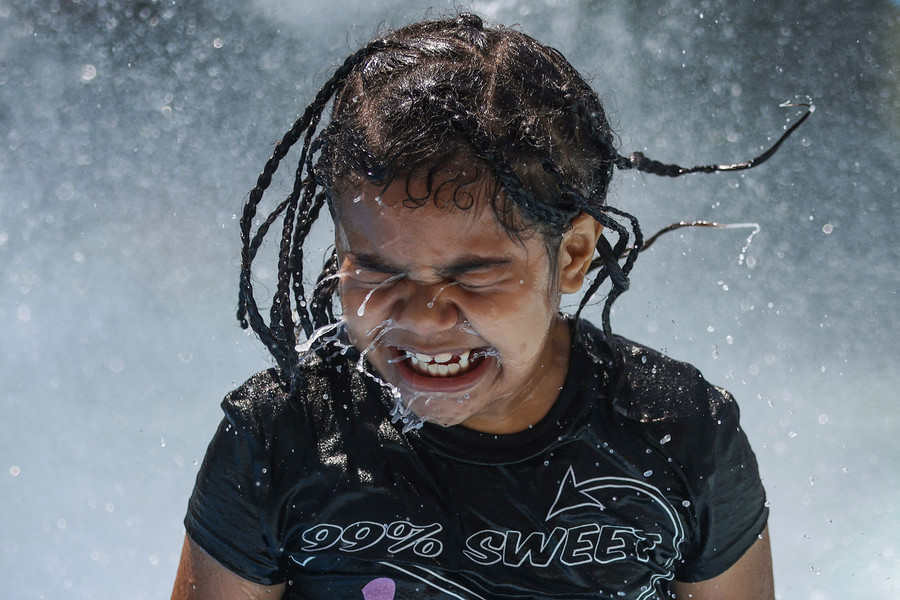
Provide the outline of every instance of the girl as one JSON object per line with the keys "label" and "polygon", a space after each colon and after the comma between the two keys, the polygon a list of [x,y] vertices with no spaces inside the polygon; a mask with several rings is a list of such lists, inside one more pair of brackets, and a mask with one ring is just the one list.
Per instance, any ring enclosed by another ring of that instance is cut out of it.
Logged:
{"label": "girl", "polygon": [[[279,365],[250,379],[222,402],[226,415],[209,449],[188,508],[185,542],[174,598],[696,598],[773,598],[765,494],[732,397],[703,380],[696,369],[612,334],[608,316],[644,243],[636,218],[604,203],[613,170],[634,168],[661,175],[749,168],[767,159],[813,108],[764,155],[746,163],[686,169],[616,152],[607,118],[596,94],[561,54],[512,29],[486,27],[476,15],[464,14],[452,19],[418,23],[379,37],[346,59],[276,148],[245,205],[241,223],[243,249],[238,318],[253,328]],[[253,292],[252,266],[258,250],[277,219],[282,222],[277,283],[266,322]],[[335,223],[335,246],[309,295],[303,271],[304,240],[325,206]],[[291,147],[300,145],[294,190],[263,221],[255,217],[273,174]],[[610,282],[599,329],[579,318],[580,311],[606,280]],[[592,269],[597,271],[573,317],[559,313],[561,294],[578,292]],[[318,128],[329,105],[330,121]]]}

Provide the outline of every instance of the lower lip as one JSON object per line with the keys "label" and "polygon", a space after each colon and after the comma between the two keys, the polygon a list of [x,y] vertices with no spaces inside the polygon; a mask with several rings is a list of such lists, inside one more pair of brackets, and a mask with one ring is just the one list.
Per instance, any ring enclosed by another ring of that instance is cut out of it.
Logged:
{"label": "lower lip", "polygon": [[[411,367],[408,360],[401,360],[394,363],[398,375],[405,386],[418,391],[427,392],[447,393],[463,391],[474,386],[488,371],[490,364],[494,362],[493,357],[483,357],[478,364],[463,374],[452,376],[438,376],[434,377],[425,375]],[[400,356],[400,352],[395,349],[392,349],[396,359]]]}

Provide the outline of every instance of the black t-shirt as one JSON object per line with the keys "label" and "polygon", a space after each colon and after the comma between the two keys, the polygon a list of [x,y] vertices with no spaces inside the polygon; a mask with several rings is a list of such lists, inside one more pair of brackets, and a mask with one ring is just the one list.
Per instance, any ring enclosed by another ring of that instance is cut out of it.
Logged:
{"label": "black t-shirt", "polygon": [[431,424],[407,433],[390,418],[391,398],[378,383],[355,368],[357,355],[326,344],[307,354],[302,362],[303,388],[291,398],[279,384],[277,370],[257,374],[223,400],[224,418],[201,468],[185,522],[190,537],[223,565],[243,577],[262,584],[287,583],[286,598],[361,598],[365,600],[517,598],[665,598],[669,580],[700,581],[724,572],[757,540],[769,516],[755,458],[739,425],[738,407],[728,393],[707,383],[695,368],[623,339],[617,340],[625,355],[623,383],[613,386],[609,349],[600,331],[584,321],[576,325],[566,383],[548,415],[531,429],[508,435],[483,434],[460,426],[444,428]]}

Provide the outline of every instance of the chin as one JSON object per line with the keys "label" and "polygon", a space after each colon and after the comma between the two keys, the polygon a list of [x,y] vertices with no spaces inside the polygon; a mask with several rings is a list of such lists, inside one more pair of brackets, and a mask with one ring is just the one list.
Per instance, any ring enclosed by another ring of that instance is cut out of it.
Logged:
{"label": "chin", "polygon": [[435,392],[427,393],[402,388],[397,390],[400,398],[395,397],[398,404],[397,413],[407,422],[414,424],[429,422],[445,427],[461,424],[476,412],[471,405],[472,400],[469,394],[452,394]]}

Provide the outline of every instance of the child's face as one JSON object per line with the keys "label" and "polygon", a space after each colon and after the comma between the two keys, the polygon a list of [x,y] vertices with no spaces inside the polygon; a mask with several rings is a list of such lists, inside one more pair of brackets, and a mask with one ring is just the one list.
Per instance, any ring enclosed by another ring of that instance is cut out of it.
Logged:
{"label": "child's face", "polygon": [[[461,192],[474,194],[475,205],[467,210],[456,209],[439,193],[438,207],[431,201],[419,208],[406,208],[402,203],[410,194],[417,198],[424,194],[424,182],[415,179],[392,184],[383,194],[380,187],[365,185],[355,197],[341,198],[336,233],[343,317],[352,341],[385,380],[400,390],[402,403],[420,417],[446,425],[462,424],[478,430],[501,434],[524,429],[542,418],[557,397],[568,366],[569,330],[558,313],[560,288],[571,287],[558,267],[552,270],[546,244],[540,235],[527,235],[519,241],[503,230],[483,196],[483,186],[473,184]],[[564,250],[559,260],[564,263],[569,255]]]}

